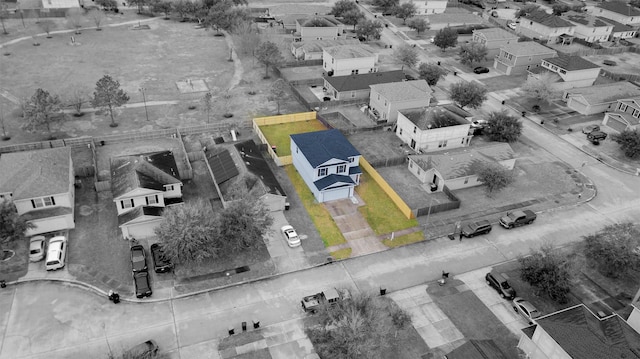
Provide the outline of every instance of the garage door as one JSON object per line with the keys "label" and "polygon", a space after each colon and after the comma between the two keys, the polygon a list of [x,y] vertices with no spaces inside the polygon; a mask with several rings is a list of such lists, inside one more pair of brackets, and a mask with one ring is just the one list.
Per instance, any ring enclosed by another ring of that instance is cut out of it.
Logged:
{"label": "garage door", "polygon": [[349,196],[350,190],[349,192],[350,187],[343,187],[341,188],[324,191],[322,192],[323,198],[323,202],[325,202],[335,200],[348,198]]}
{"label": "garage door", "polygon": [[128,230],[129,237],[140,238],[146,238],[155,236],[154,228],[158,226],[161,221],[153,221],[155,222],[150,222],[138,224],[133,224],[126,226]]}
{"label": "garage door", "polygon": [[609,116],[605,125],[619,132],[623,132],[627,128],[627,124],[623,121]]}
{"label": "garage door", "polygon": [[57,231],[67,229],[74,228],[74,226],[69,224],[66,217],[54,217],[52,218],[47,218],[35,220],[30,221],[37,227],[33,229],[26,232],[30,236],[32,235],[45,233]]}
{"label": "garage door", "polygon": [[507,65],[504,64],[495,60],[494,61],[494,68],[500,72],[507,74],[508,69]]}

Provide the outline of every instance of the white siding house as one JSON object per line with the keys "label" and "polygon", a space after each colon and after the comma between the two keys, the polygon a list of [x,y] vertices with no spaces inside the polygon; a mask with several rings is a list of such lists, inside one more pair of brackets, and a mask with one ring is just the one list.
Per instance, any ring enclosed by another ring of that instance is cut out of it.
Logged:
{"label": "white siding house", "polygon": [[563,99],[567,102],[568,107],[584,115],[590,115],[605,112],[614,108],[619,99],[631,98],[640,96],[640,88],[628,82],[619,82],[582,88],[577,88],[566,90],[563,95]]}
{"label": "white siding house", "polygon": [[343,45],[323,48],[323,70],[330,76],[335,76],[354,75],[368,73],[377,72],[376,63],[378,60],[378,54],[373,51],[369,46],[363,45]]}
{"label": "white siding house", "polygon": [[549,14],[543,11],[535,11],[521,18],[519,23],[516,28],[516,33],[527,36],[532,38],[536,38],[547,41],[547,43],[556,43],[565,41],[564,36],[574,36],[575,25],[561,17]]}
{"label": "white siding house", "polygon": [[414,81],[405,81],[382,84],[370,85],[371,93],[369,101],[369,107],[372,114],[379,121],[396,122],[398,115],[398,111],[407,109],[425,107],[429,106],[432,90],[425,80],[416,80]]}
{"label": "white siding house", "polygon": [[427,152],[441,150],[447,148],[455,148],[468,146],[472,135],[470,135],[470,125],[471,115],[462,110],[450,105],[440,106],[399,111],[397,121],[396,135],[413,149],[418,152]]}
{"label": "white siding house", "polygon": [[534,69],[528,72],[530,77],[537,77],[543,73],[551,73],[557,81],[552,84],[554,90],[565,90],[573,88],[586,87],[592,86],[597,79],[599,75],[601,68],[597,65],[586,60],[579,56],[561,56],[551,58],[543,59],[540,67]]}
{"label": "white siding house", "polygon": [[561,16],[575,25],[574,36],[591,43],[608,41],[608,40],[612,33],[614,26],[594,16],[573,11],[568,11]]}

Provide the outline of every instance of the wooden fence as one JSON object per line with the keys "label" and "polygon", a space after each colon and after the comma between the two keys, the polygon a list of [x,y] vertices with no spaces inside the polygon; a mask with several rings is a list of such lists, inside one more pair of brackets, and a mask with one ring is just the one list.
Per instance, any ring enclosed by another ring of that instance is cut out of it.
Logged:
{"label": "wooden fence", "polygon": [[414,214],[418,217],[437,213],[459,208],[461,203],[461,201],[449,190],[447,186],[443,186],[443,192],[446,194],[450,201],[445,203],[441,203],[434,205],[426,207],[419,208],[414,210]]}
{"label": "wooden fence", "polygon": [[263,117],[253,119],[253,129],[260,139],[260,140],[266,147],[266,151],[276,164],[278,166],[284,166],[292,163],[292,156],[284,156],[280,157],[272,148],[268,141],[262,132],[260,126],[272,125],[295,122],[299,122],[317,119],[316,112],[311,112],[307,112],[273,116]]}

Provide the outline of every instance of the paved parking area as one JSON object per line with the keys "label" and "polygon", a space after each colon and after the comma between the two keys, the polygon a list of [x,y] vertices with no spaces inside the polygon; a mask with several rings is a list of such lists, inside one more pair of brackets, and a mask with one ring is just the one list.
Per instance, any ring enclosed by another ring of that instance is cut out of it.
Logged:
{"label": "paved parking area", "polygon": [[[302,246],[290,248],[280,230],[282,226],[289,224],[282,211],[271,212],[273,219],[273,223],[270,229],[270,232],[265,235],[265,244],[278,273],[283,273],[309,267],[310,265],[306,257]],[[300,232],[303,228],[295,228],[302,241],[308,237],[305,234]]]}

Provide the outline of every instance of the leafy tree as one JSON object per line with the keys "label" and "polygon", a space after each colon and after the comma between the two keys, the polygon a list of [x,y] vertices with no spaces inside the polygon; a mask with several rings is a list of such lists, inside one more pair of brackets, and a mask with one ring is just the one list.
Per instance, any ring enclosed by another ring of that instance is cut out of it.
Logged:
{"label": "leafy tree", "polygon": [[239,24],[236,29],[238,49],[242,54],[255,56],[255,51],[259,46],[262,40],[260,35],[259,30],[252,21],[247,21]]}
{"label": "leafy tree", "polygon": [[353,25],[354,29],[355,30],[358,23],[365,18],[364,14],[358,9],[354,9],[344,13],[343,16],[342,22],[347,25]]}
{"label": "leafy tree", "polygon": [[522,132],[522,124],[519,120],[503,111],[498,112],[492,112],[487,119],[487,126],[484,130],[484,132],[492,141],[507,142],[516,142]]}
{"label": "leafy tree", "polygon": [[407,22],[408,27],[414,30],[419,34],[424,31],[430,28],[427,22],[424,18],[418,17],[420,18],[415,18],[409,19],[408,24]]}
{"label": "leafy tree", "polygon": [[399,5],[399,0],[372,0],[372,5],[378,9],[383,11],[387,11],[393,9]]}
{"label": "leafy tree", "polygon": [[38,22],[38,26],[47,34],[47,37],[50,37],[50,33],[55,27],[55,23],[51,20],[47,19],[43,19],[45,20],[41,20]]}
{"label": "leafy tree", "polygon": [[609,225],[596,233],[583,237],[585,240],[585,247],[584,252],[587,258],[595,262],[599,270],[606,276],[615,278],[626,275],[630,270],[640,268],[640,257],[638,250],[640,243],[640,229],[631,222]]}
{"label": "leafy tree", "polygon": [[514,181],[514,177],[512,172],[499,164],[483,164],[478,172],[478,180],[484,184],[487,192],[490,195],[504,189]]}
{"label": "leafy tree", "polygon": [[206,24],[206,21],[209,14],[209,10],[202,1],[196,1],[192,2],[188,2],[189,13],[198,23],[200,25]]}
{"label": "leafy tree", "polygon": [[282,79],[279,79],[271,85],[270,90],[269,100],[276,101],[277,105],[277,115],[281,114],[280,111],[280,107],[281,101],[285,100],[287,94],[286,90],[287,86],[286,82]]}
{"label": "leafy tree", "polygon": [[468,82],[460,81],[462,82],[455,83],[450,86],[450,91],[449,98],[453,101],[461,108],[468,106],[474,109],[480,107],[487,97],[487,91],[485,87],[475,82]]}
{"label": "leafy tree", "polygon": [[488,51],[485,45],[479,43],[472,42],[461,45],[459,50],[460,62],[468,65],[473,68],[473,64],[477,62],[481,62],[486,60]]}
{"label": "leafy tree", "polygon": [[178,15],[180,17],[180,21],[184,21],[189,13],[190,13],[190,7],[192,3],[191,1],[184,0],[180,0],[176,2],[175,2],[173,6],[174,6],[174,10]]}
{"label": "leafy tree", "polygon": [[567,296],[570,292],[571,282],[574,276],[574,263],[566,256],[562,254],[549,245],[543,245],[539,250],[533,251],[528,257],[520,257],[518,260],[521,267],[521,279],[525,281],[537,289],[538,293],[545,294],[551,299],[560,303],[565,303],[568,301]]}
{"label": "leafy tree", "polygon": [[380,39],[381,34],[383,26],[381,22],[376,20],[371,20],[365,19],[357,24],[356,29],[356,35],[359,37],[364,37],[368,41],[371,39]]}
{"label": "leafy tree", "polygon": [[264,64],[266,69],[265,78],[268,78],[268,73],[269,67],[277,66],[279,64],[284,61],[284,59],[277,45],[270,41],[266,41],[259,46],[256,51],[256,57],[260,63]]}
{"label": "leafy tree", "polygon": [[412,17],[417,13],[417,9],[414,3],[412,2],[406,2],[394,8],[394,15],[398,18],[403,19],[403,24],[406,24],[406,19]]}
{"label": "leafy tree", "polygon": [[103,10],[113,10],[117,8],[118,4],[116,0],[96,0],[96,4],[100,6],[102,6]]}
{"label": "leafy tree", "polygon": [[539,6],[534,4],[527,4],[522,7],[516,13],[516,18],[522,17],[535,12],[539,10]]}
{"label": "leafy tree", "polygon": [[243,21],[247,19],[248,15],[245,9],[236,6],[232,0],[219,0],[210,8],[209,8],[207,16],[205,20],[205,24],[219,32],[220,30],[231,31]]}
{"label": "leafy tree", "polygon": [[435,86],[439,80],[445,76],[447,72],[440,66],[433,64],[425,63],[420,63],[418,70],[420,79],[425,79],[430,86]]}
{"label": "leafy tree", "polygon": [[158,0],[153,3],[152,7],[152,11],[155,12],[159,12],[164,13],[166,19],[169,19],[171,12],[174,8],[174,6],[172,2],[167,0]]}
{"label": "leafy tree", "polygon": [[630,2],[629,0],[629,5],[634,6],[632,7],[640,8],[640,0],[631,0]]}
{"label": "leafy tree", "polygon": [[268,231],[273,222],[273,220],[267,208],[261,200],[254,198],[250,195],[246,195],[243,199],[234,201],[220,213],[218,220],[218,228],[217,237],[222,239],[221,247],[225,254],[236,253],[260,246],[264,245],[263,238]]}
{"label": "leafy tree", "polygon": [[335,1],[334,5],[331,10],[328,14],[337,17],[344,17],[344,13],[345,14],[351,11],[355,10],[359,11],[358,5],[353,1],[349,0],[340,0],[336,2]]}
{"label": "leafy tree", "polygon": [[105,17],[104,13],[98,9],[94,9],[89,12],[89,17],[93,20],[95,25],[96,25],[96,30],[101,30],[101,24]]}
{"label": "leafy tree", "polygon": [[621,149],[627,157],[632,158],[636,158],[640,156],[640,132],[636,129],[632,131],[626,130],[619,134],[614,134],[612,137],[613,141],[619,144]]}
{"label": "leafy tree", "polygon": [[114,119],[114,109],[128,102],[130,98],[125,91],[120,88],[120,83],[116,80],[112,79],[110,75],[105,75],[96,83],[96,87],[93,95],[92,106],[106,110],[109,112],[111,120],[111,127],[116,127],[117,125]]}
{"label": "leafy tree", "polygon": [[2,246],[12,241],[24,238],[24,235],[27,230],[35,228],[34,224],[27,222],[18,215],[17,210],[13,202],[8,200],[5,200],[0,202],[0,253],[2,250]]}
{"label": "leafy tree", "polygon": [[8,34],[9,34],[6,29],[5,23],[5,19],[8,19],[9,15],[8,6],[6,2],[7,1],[0,1],[0,23],[2,26],[3,30],[3,34],[7,35]]}
{"label": "leafy tree", "polygon": [[554,15],[559,16],[564,13],[570,10],[571,9],[569,6],[569,5],[562,3],[557,3],[552,6],[553,14]]}
{"label": "leafy tree", "polygon": [[164,254],[174,262],[180,264],[198,263],[207,258],[217,257],[221,244],[216,240],[217,226],[216,216],[209,204],[203,200],[185,203],[180,206],[167,207],[163,213],[163,220],[155,230]]}
{"label": "leafy tree", "polygon": [[555,81],[552,74],[544,72],[544,73],[538,74],[538,78],[530,76],[522,87],[522,90],[530,97],[536,98],[539,106],[543,102],[548,102],[552,100],[556,96],[556,92],[552,85]]}
{"label": "leafy tree", "polygon": [[455,47],[457,44],[458,33],[453,29],[449,27],[446,27],[437,32],[434,38],[434,44],[442,49],[442,52],[445,52],[447,47]]}
{"label": "leafy tree", "polygon": [[61,99],[56,95],[51,95],[48,91],[38,88],[34,94],[26,104],[24,112],[24,118],[25,122],[21,127],[29,132],[33,132],[44,126],[51,137],[51,124],[61,121],[65,117],[61,112]]}
{"label": "leafy tree", "polygon": [[210,114],[213,108],[213,96],[211,92],[207,92],[203,97],[201,100],[202,105],[206,112],[207,116],[207,123],[211,122],[210,121]]}
{"label": "leafy tree", "polygon": [[400,63],[409,67],[412,67],[416,65],[418,61],[418,53],[416,49],[412,47],[407,44],[403,44],[395,50],[394,56]]}
{"label": "leafy tree", "polygon": [[393,303],[383,298],[365,294],[357,294],[350,299],[344,300],[333,306],[325,305],[319,309],[316,318],[320,324],[306,331],[319,355],[324,358],[347,359],[357,359],[362,358],[381,359],[385,350],[393,345],[398,331],[405,328],[411,324],[411,317]]}
{"label": "leafy tree", "polygon": [[78,8],[72,8],[68,10],[66,14],[67,20],[71,27],[75,29],[75,34],[81,34],[80,29],[84,20],[84,16],[83,11],[85,10]]}

